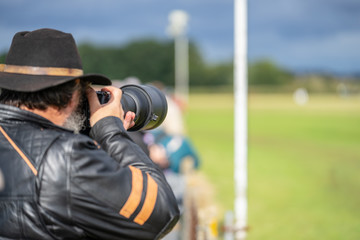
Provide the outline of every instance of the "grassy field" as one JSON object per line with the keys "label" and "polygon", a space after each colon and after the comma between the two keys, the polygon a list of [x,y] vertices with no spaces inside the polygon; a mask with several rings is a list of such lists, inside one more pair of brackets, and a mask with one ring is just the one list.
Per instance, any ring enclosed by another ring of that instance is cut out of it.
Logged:
{"label": "grassy field", "polygon": [[[249,99],[249,145],[248,162],[249,184],[248,194],[249,200],[249,240],[274,239],[278,240],[301,239],[347,239],[360,239],[360,97],[341,98],[336,96],[326,95],[311,96],[307,105],[301,106],[295,105],[290,94],[250,94]],[[233,96],[229,94],[192,94],[186,117],[188,132],[199,152],[202,159],[201,170],[215,187],[216,199],[221,206],[222,211],[233,208],[234,195],[233,172],[234,151],[233,146]]]}

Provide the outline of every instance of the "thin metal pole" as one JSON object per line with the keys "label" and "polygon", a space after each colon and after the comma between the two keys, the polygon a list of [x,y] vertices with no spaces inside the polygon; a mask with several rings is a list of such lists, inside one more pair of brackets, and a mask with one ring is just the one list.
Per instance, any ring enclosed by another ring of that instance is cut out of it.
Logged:
{"label": "thin metal pole", "polygon": [[188,102],[189,86],[189,72],[188,45],[188,40],[186,36],[184,35],[180,35],[175,37],[175,95],[187,103]]}
{"label": "thin metal pole", "polygon": [[247,76],[247,0],[235,0],[234,5],[234,43],[235,47],[234,60],[234,94],[235,104],[234,108],[235,114],[235,129],[234,152],[235,158],[234,162],[235,198],[235,240],[244,240],[247,235],[247,213],[248,209],[247,192],[248,183],[247,168],[247,139],[248,141],[247,116],[248,85]]}

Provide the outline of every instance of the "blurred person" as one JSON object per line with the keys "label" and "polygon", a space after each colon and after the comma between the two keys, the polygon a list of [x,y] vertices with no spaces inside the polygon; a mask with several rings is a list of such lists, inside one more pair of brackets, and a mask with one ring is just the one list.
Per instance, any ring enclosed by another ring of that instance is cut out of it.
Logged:
{"label": "blurred person", "polygon": [[186,133],[184,121],[183,116],[184,109],[184,105],[180,100],[176,98],[174,94],[170,94],[167,90],[163,83],[158,81],[156,81],[152,83],[152,84],[162,91],[165,95],[167,102],[168,106],[168,110],[167,115],[162,124],[161,127],[167,134],[176,135],[185,135]]}
{"label": "blurred person", "polygon": [[174,135],[166,133],[164,128],[159,127],[158,129],[151,130],[152,139],[149,145],[149,150],[150,158],[156,163],[164,170],[171,171],[178,174],[182,174],[192,169],[198,169],[200,164],[199,156],[193,144],[190,139],[186,136],[182,135]]}
{"label": "blurred person", "polygon": [[183,210],[184,195],[186,190],[186,182],[185,175],[194,169],[198,169],[200,164],[200,160],[196,150],[190,140],[185,133],[185,128],[182,114],[182,110],[180,107],[170,94],[166,91],[164,85],[159,82],[154,82],[153,85],[162,90],[166,97],[168,105],[168,111],[165,120],[160,127],[145,132],[144,140],[148,146],[150,159],[155,163],[163,170],[164,174],[174,193],[178,203],[181,213]]}
{"label": "blurred person", "polygon": [[146,139],[148,139],[150,158],[158,164],[163,169],[169,169],[177,174],[185,171],[183,164],[186,160],[190,165],[185,167],[197,169],[199,167],[200,161],[198,154],[192,142],[186,133],[183,115],[183,105],[172,95],[167,92],[164,85],[160,82],[154,82],[153,84],[165,94],[168,106],[168,112],[161,126],[148,132],[152,135]]}
{"label": "blurred person", "polygon": [[[179,212],[174,195],[162,172],[127,135],[126,130],[134,124],[134,113],[128,112],[125,116],[120,102],[122,95],[121,89],[111,86],[102,88],[110,93],[111,97],[108,103],[101,105],[94,89],[89,87],[89,83],[104,85],[110,85],[111,81],[104,76],[95,74],[83,75],[81,62],[73,36],[53,29],[41,29],[30,32],[18,32],[14,37],[4,65],[0,67],[0,88],[2,89],[0,97],[0,166],[5,184],[0,194],[0,239],[160,239],[170,231],[179,218]],[[84,117],[82,113],[82,96],[86,96],[90,107],[90,122],[91,128],[89,136],[77,133],[81,130]]]}
{"label": "blurred person", "polygon": [[[152,83],[161,90],[162,90],[166,97],[168,106],[168,110],[167,115],[161,126],[157,128],[146,132],[144,140],[148,145],[150,158],[163,170],[164,174],[174,193],[182,216],[192,209],[186,209],[185,200],[187,188],[187,184],[186,175],[190,173],[193,169],[198,169],[200,161],[199,157],[191,141],[186,135],[185,127],[183,117],[183,105],[179,105],[179,102],[170,94],[166,91],[164,86],[160,83]],[[186,234],[187,228],[187,224],[183,222],[189,220],[185,218],[182,218],[173,231],[163,238],[166,240],[176,240],[183,239],[183,234]]]}

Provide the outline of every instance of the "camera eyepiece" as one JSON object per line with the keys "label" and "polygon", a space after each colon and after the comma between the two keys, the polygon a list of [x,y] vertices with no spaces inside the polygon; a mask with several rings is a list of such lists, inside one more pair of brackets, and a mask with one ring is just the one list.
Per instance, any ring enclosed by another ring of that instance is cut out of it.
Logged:
{"label": "camera eyepiece", "polygon": [[[167,103],[165,95],[157,88],[151,85],[125,85],[120,88],[123,92],[121,102],[125,114],[129,111],[135,112],[134,126],[128,129],[128,131],[148,130],[153,129],[161,125],[165,118],[167,114]],[[107,103],[109,101],[110,97],[109,93],[100,91],[96,91],[100,103],[103,104]],[[89,122],[90,114],[89,110],[88,101],[86,101],[85,108],[85,112],[87,115],[86,125],[86,129],[84,133],[88,132],[90,128]]]}

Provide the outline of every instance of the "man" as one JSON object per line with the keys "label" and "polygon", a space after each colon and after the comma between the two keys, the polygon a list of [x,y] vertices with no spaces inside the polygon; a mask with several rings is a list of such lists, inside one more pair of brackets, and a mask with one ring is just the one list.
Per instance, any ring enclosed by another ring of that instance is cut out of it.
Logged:
{"label": "man", "polygon": [[[159,239],[169,232],[178,220],[179,214],[175,198],[161,171],[151,161],[138,146],[129,139],[125,130],[133,125],[134,113],[128,112],[125,117],[120,101],[122,94],[121,90],[110,86],[103,89],[111,93],[111,98],[107,104],[100,105],[95,91],[87,85],[90,83],[110,85],[111,81],[104,76],[95,74],[83,75],[81,63],[73,37],[69,34],[51,29],[41,29],[30,32],[20,32],[15,35],[6,59],[0,70],[0,87],[2,91],[0,97],[0,165],[4,183],[0,193],[0,239]],[[81,130],[82,114],[82,99],[85,94],[89,103],[91,116],[90,121],[91,126],[90,137],[72,132]]]}

